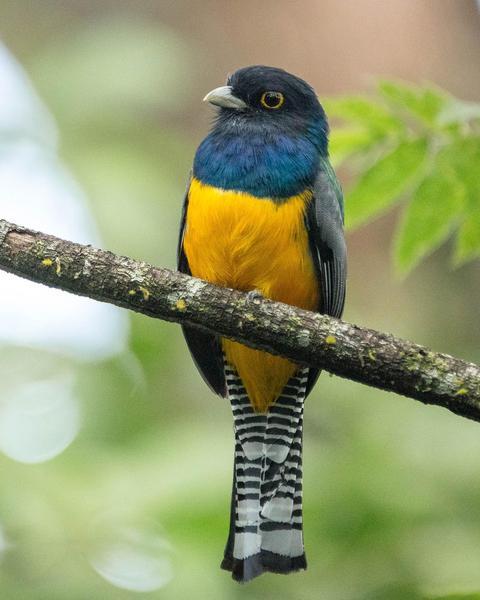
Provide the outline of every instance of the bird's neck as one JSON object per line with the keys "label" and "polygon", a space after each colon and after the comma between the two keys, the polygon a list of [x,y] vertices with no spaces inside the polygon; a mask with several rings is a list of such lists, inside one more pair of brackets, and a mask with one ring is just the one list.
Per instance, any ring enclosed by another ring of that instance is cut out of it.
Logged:
{"label": "bird's neck", "polygon": [[303,134],[285,132],[259,127],[253,127],[232,123],[226,128],[224,122],[221,127],[214,128],[199,146],[195,157],[193,174],[199,181],[222,189],[242,191],[257,197],[280,199],[294,196],[313,186],[318,170],[320,155],[326,155],[326,134],[313,127]]}

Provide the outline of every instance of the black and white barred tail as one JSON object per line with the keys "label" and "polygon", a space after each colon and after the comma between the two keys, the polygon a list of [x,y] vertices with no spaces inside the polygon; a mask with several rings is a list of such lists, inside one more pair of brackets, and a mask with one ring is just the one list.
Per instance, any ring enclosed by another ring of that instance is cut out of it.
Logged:
{"label": "black and white barred tail", "polygon": [[228,394],[234,417],[235,451],[230,530],[221,567],[232,572],[234,580],[246,582],[266,571],[278,573],[287,573],[307,568],[303,540],[302,499],[302,439],[303,411],[309,368],[300,369],[289,381],[273,406],[264,414],[254,412],[243,385],[234,368],[226,363],[225,372]]}

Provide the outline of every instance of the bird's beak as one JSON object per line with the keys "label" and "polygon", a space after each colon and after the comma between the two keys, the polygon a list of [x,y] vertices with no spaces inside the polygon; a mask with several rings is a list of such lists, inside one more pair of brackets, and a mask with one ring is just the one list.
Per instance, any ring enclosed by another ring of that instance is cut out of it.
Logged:
{"label": "bird's beak", "polygon": [[247,106],[245,102],[233,94],[231,86],[222,86],[213,90],[206,95],[203,100],[204,101],[220,107],[238,109],[243,109]]}

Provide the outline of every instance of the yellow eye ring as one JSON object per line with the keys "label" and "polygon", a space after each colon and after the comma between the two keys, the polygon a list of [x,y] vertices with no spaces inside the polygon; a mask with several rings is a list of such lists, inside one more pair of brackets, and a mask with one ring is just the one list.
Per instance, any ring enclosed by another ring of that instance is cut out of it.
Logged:
{"label": "yellow eye ring", "polygon": [[284,104],[285,98],[281,92],[272,91],[268,91],[263,93],[260,100],[262,106],[268,109],[273,110],[278,110]]}

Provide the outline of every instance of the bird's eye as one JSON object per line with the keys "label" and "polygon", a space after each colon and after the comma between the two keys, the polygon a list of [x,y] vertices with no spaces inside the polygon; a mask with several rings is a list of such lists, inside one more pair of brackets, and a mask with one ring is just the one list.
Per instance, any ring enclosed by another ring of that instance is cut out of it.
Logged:
{"label": "bird's eye", "polygon": [[275,110],[279,109],[283,105],[285,100],[283,94],[280,92],[272,91],[262,93],[260,102],[265,108]]}

